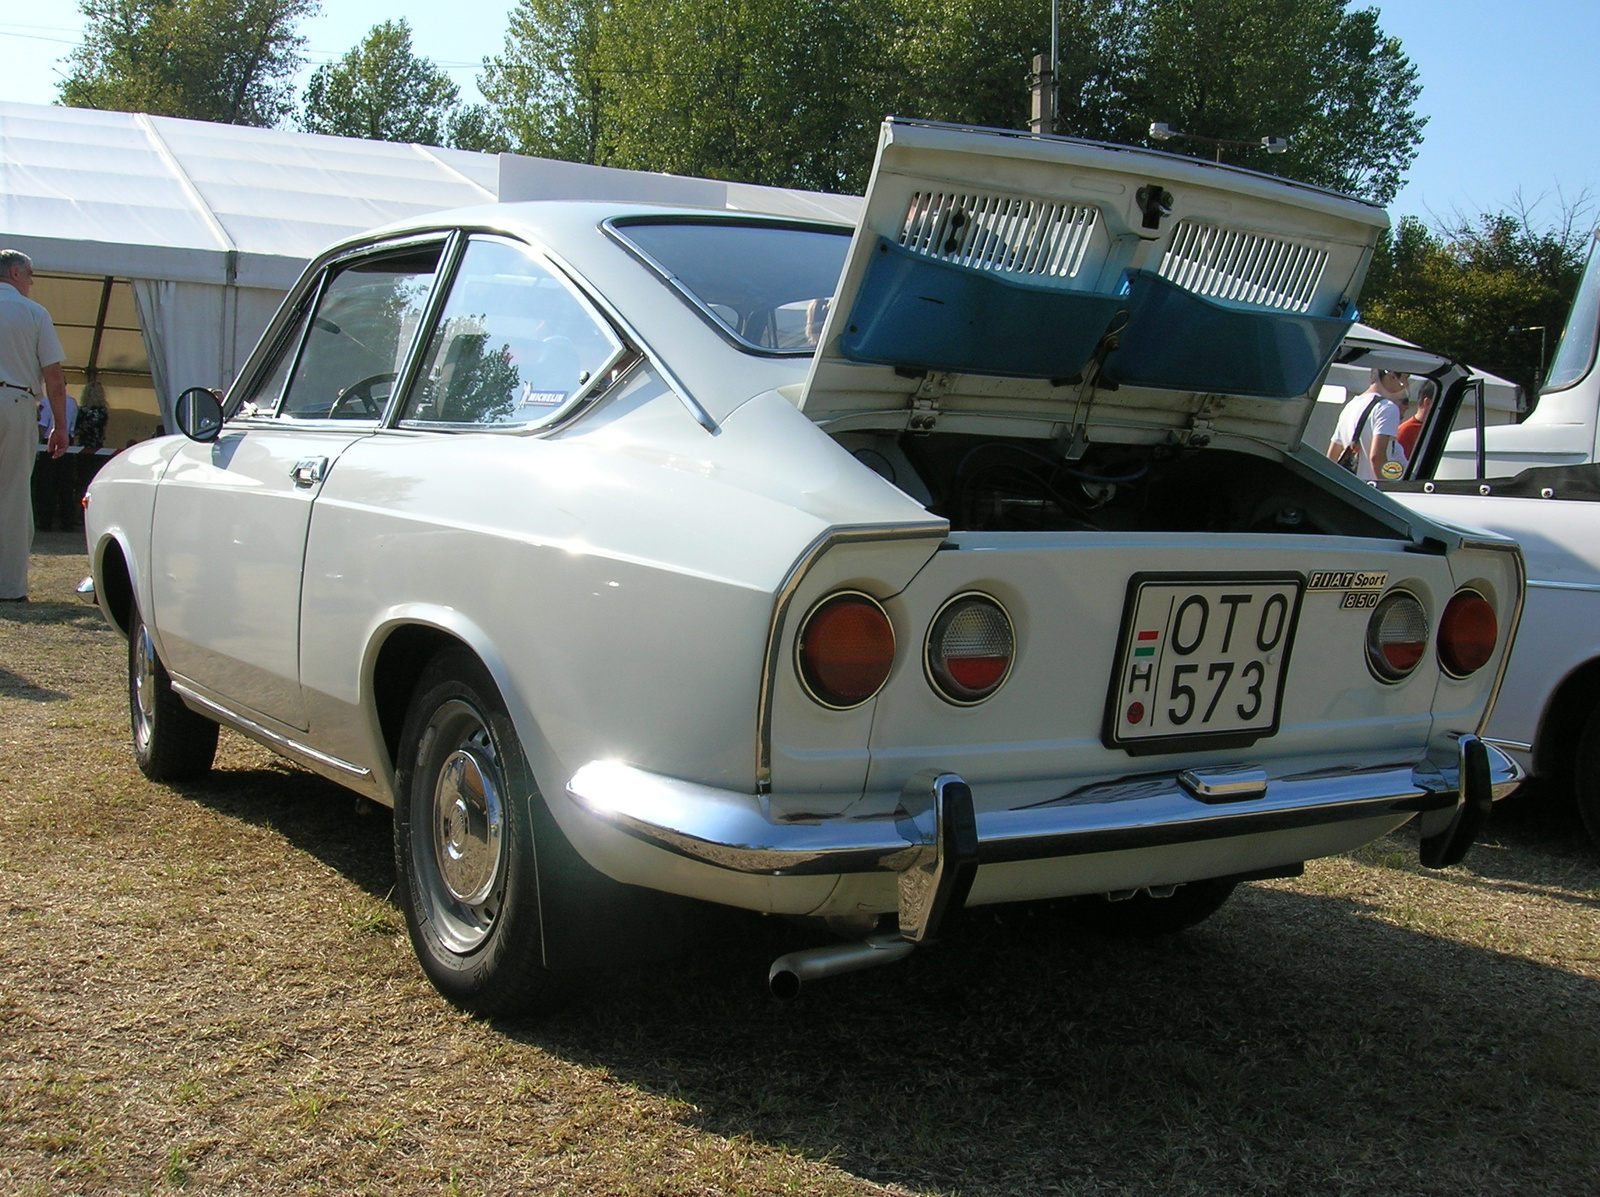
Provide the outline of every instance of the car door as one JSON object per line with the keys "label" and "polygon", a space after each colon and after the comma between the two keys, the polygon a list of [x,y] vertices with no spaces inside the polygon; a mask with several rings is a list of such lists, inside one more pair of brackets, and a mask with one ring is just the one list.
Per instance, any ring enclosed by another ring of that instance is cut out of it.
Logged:
{"label": "car door", "polygon": [[212,443],[186,442],[175,454],[157,489],[151,551],[154,614],[164,660],[170,672],[232,707],[247,709],[297,729],[308,726],[298,673],[302,567],[313,505],[345,448],[378,428],[396,379],[404,368],[437,276],[443,240],[374,246],[333,262],[299,297],[295,314],[281,325],[277,345],[219,437]]}

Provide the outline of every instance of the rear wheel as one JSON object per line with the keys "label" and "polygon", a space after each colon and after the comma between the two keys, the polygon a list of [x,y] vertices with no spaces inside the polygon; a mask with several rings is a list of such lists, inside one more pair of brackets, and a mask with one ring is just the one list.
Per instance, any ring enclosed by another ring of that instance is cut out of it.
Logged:
{"label": "rear wheel", "polygon": [[1589,713],[1581,730],[1573,763],[1572,785],[1577,807],[1587,833],[1596,846],[1600,846],[1600,706]]}
{"label": "rear wheel", "polygon": [[506,1014],[539,1009],[554,998],[554,978],[543,966],[541,919],[530,804],[542,801],[497,688],[481,662],[463,650],[446,650],[426,666],[411,702],[401,739],[394,823],[397,889],[415,951],[432,984],[453,1003],[479,1014]]}
{"label": "rear wheel", "polygon": [[151,637],[141,615],[135,609],[128,641],[128,686],[132,736],[136,761],[142,773],[153,782],[168,783],[195,780],[210,771],[215,757],[219,728],[216,723],[190,710],[174,692],[168,674],[158,658]]}
{"label": "rear wheel", "polygon": [[1100,933],[1125,937],[1146,938],[1176,933],[1200,923],[1220,909],[1235,889],[1236,882],[1212,879],[1192,882],[1179,886],[1170,897],[1158,898],[1143,890],[1130,898],[1115,902],[1099,896],[1081,899],[1075,912],[1080,922]]}

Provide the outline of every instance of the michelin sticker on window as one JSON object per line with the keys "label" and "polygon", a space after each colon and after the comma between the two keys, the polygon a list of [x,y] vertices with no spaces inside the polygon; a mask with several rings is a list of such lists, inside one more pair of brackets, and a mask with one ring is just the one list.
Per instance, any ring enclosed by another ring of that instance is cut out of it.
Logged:
{"label": "michelin sticker on window", "polygon": [[567,391],[535,391],[527,388],[522,394],[519,404],[520,408],[552,407],[560,405],[567,398]]}

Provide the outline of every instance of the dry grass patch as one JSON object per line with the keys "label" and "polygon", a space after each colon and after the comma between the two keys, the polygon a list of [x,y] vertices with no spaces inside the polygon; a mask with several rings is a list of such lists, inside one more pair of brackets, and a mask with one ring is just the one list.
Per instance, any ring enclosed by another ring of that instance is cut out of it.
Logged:
{"label": "dry grass patch", "polygon": [[765,965],[806,933],[732,912],[696,912],[693,949],[680,965],[597,976],[570,1010],[543,1022],[478,1022],[454,1012],[421,979],[393,904],[388,816],[227,733],[213,778],[178,792],[144,783],[127,752],[121,640],[69,596],[83,568],[80,545],[41,537],[34,602],[0,622],[0,1146],[0,1192],[721,1193],[1445,1194],[1600,1191],[1600,866],[1566,817],[1530,801],[1505,806],[1466,867],[1429,874],[1404,836],[1310,868],[1305,879],[1246,887],[1211,923],[1167,943],[1127,945],[1091,939],[1050,908],[976,912],[961,932],[904,965],[816,986],[787,1008],[763,994]]}

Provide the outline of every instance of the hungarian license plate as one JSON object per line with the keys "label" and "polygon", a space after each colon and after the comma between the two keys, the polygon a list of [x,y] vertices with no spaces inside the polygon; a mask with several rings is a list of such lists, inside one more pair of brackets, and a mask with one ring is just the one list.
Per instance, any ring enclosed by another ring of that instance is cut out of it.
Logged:
{"label": "hungarian license plate", "polygon": [[1300,575],[1146,575],[1131,579],[1106,718],[1106,743],[1133,753],[1244,745],[1275,734],[1304,582]]}

